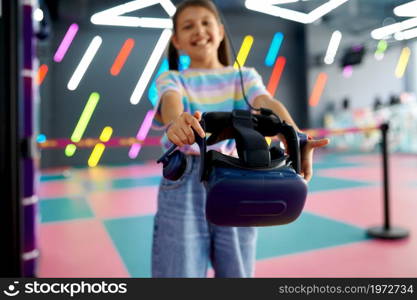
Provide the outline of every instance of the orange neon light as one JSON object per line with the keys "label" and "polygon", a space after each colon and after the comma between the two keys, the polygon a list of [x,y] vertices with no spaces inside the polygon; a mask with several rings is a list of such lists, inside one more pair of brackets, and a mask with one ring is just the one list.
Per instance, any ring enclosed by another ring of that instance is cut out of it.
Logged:
{"label": "orange neon light", "polygon": [[282,74],[286,63],[286,58],[281,56],[279,57],[278,57],[275,63],[269,82],[267,86],[267,90],[269,91],[272,96],[275,95]]}
{"label": "orange neon light", "polygon": [[130,53],[133,48],[135,43],[133,39],[130,38],[126,40],[121,49],[112,66],[110,71],[111,75],[116,76],[119,74],[125,63]]}
{"label": "orange neon light", "polygon": [[324,90],[328,77],[327,73],[321,72],[318,76],[316,80],[316,82],[309,100],[309,105],[313,107],[318,105],[319,102],[322,94]]}
{"label": "orange neon light", "polygon": [[38,73],[36,79],[36,83],[39,85],[41,85],[46,76],[46,75],[48,71],[48,66],[44,64],[42,64],[39,68]]}

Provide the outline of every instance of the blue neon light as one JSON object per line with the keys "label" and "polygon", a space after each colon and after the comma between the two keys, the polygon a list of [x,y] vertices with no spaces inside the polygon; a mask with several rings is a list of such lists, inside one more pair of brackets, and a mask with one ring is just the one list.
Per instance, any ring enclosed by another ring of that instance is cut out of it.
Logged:
{"label": "blue neon light", "polygon": [[45,135],[43,134],[39,134],[37,137],[37,142],[39,143],[43,143],[47,141],[45,140],[47,140]]}
{"label": "blue neon light", "polygon": [[272,40],[271,44],[266,57],[265,60],[265,65],[271,67],[273,66],[275,62],[279,52],[284,37],[283,33],[279,32],[276,32]]}

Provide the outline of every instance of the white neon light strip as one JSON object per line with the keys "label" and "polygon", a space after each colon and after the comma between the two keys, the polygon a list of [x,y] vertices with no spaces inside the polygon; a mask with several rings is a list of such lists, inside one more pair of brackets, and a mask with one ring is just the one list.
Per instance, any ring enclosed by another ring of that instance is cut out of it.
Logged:
{"label": "white neon light strip", "polygon": [[322,17],[339,6],[350,0],[330,0],[307,14],[289,9],[280,7],[274,6],[274,1],[266,0],[246,0],[245,5],[248,9],[264,13],[274,16],[306,24],[314,22]]}
{"label": "white neon light strip", "polygon": [[136,27],[159,28],[173,28],[172,20],[168,18],[141,18],[129,16],[121,16],[124,14],[139,10],[156,4],[160,4],[170,17],[174,15],[176,9],[170,0],[135,0],[103,11],[95,14],[89,20],[94,24],[98,25],[121,26]]}
{"label": "white neon light strip", "polygon": [[387,38],[391,35],[404,30],[412,28],[417,26],[417,17],[409,19],[408,19],[404,21],[396,23],[379,28],[376,29],[371,32],[371,37],[378,40]]}
{"label": "white neon light strip", "polygon": [[170,1],[172,0],[161,0],[160,3],[162,7],[163,7],[170,17],[171,17],[175,14],[176,10],[176,9],[175,5]]}
{"label": "white neon light strip", "polygon": [[91,22],[97,25],[118,26],[133,27],[156,28],[173,28],[173,24],[171,19],[167,18],[151,18],[125,17],[111,17],[104,16],[100,17],[91,18]]}
{"label": "white neon light strip", "polygon": [[393,13],[394,11],[394,14],[400,17],[417,17],[417,0],[415,0],[398,6],[394,8]]}
{"label": "white neon light strip", "polygon": [[417,37],[417,27],[412,29],[400,32],[395,33],[394,38],[397,40],[405,40],[412,39]]}
{"label": "white neon light strip", "polygon": [[333,63],[338,49],[342,38],[342,35],[340,31],[334,31],[331,37],[327,50],[324,60],[325,63],[327,64],[331,64]]}
{"label": "white neon light strip", "polygon": [[152,75],[155,70],[160,59],[163,54],[165,49],[169,42],[170,38],[172,34],[172,30],[168,29],[164,29],[147,63],[143,72],[140,77],[138,82],[134,90],[130,99],[130,102],[134,105],[138,104],[150,80]]}
{"label": "white neon light strip", "polygon": [[67,88],[72,91],[76,89],[77,88],[85,73],[91,63],[102,43],[102,38],[99,36],[95,36],[92,40],[90,44],[80,62],[70,80],[68,83]]}

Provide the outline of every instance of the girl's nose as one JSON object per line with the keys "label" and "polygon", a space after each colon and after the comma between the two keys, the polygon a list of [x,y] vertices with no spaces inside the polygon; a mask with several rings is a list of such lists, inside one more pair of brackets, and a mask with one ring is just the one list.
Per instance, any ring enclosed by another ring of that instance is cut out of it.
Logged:
{"label": "girl's nose", "polygon": [[196,28],[195,33],[198,34],[202,34],[204,31],[204,27],[202,25],[198,25],[194,28]]}

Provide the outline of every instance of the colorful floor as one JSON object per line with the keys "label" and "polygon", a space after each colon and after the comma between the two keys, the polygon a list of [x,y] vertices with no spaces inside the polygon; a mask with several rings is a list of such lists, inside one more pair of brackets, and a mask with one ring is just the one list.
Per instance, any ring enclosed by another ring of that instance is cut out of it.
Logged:
{"label": "colorful floor", "polygon": [[[417,277],[417,156],[407,155],[393,155],[390,159],[392,224],[410,230],[410,238],[394,241],[373,240],[367,237],[366,229],[375,225],[383,225],[381,157],[377,154],[352,154],[322,153],[316,155],[315,174],[309,186],[309,195],[304,212],[296,222],[285,226],[260,228],[257,253],[256,277]],[[39,190],[41,219],[40,235],[39,277],[149,277],[152,228],[153,216],[156,210],[156,197],[161,171],[155,163],[118,167],[99,167],[92,169],[44,170]]]}

